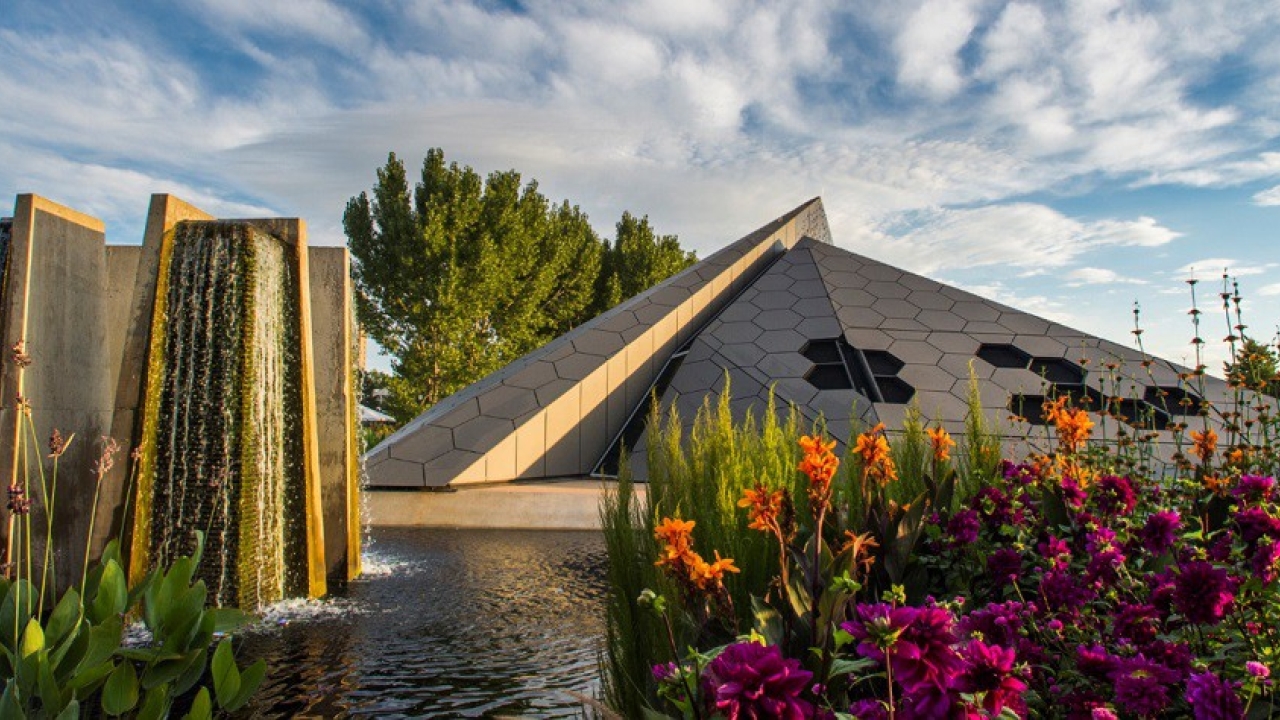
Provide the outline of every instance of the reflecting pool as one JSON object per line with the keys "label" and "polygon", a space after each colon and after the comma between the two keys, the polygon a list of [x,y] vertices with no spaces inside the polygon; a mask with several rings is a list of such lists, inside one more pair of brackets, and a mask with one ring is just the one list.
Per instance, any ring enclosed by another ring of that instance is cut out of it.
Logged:
{"label": "reflecting pool", "polygon": [[366,553],[366,576],[322,603],[288,602],[269,608],[264,625],[245,636],[238,652],[242,662],[264,656],[271,673],[244,716],[270,718],[283,717],[573,717],[582,715],[582,705],[563,690],[594,696],[598,690],[597,656],[603,639],[605,548],[599,533],[579,532],[406,529],[376,529]]}

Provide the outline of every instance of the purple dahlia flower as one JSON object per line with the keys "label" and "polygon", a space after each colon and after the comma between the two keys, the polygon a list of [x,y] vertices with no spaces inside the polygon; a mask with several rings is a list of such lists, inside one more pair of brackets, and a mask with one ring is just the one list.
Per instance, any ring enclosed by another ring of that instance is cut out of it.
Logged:
{"label": "purple dahlia flower", "polygon": [[769,718],[796,720],[814,717],[814,706],[800,696],[812,681],[812,673],[803,669],[797,660],[784,657],[778,647],[760,645],[749,641],[728,645],[706,668],[702,680],[710,705],[731,720],[762,720]]}
{"label": "purple dahlia flower", "polygon": [[1210,671],[1192,675],[1187,683],[1186,698],[1191,705],[1195,720],[1238,720],[1244,717],[1243,706],[1236,692],[1236,684],[1221,678]]}
{"label": "purple dahlia flower", "polygon": [[1179,513],[1173,510],[1164,510],[1152,514],[1140,532],[1140,537],[1143,547],[1154,555],[1160,555],[1170,549],[1177,540],[1178,531],[1183,527]]}
{"label": "purple dahlia flower", "polygon": [[1175,581],[1173,593],[1173,604],[1176,610],[1192,623],[1213,625],[1220,621],[1230,610],[1234,602],[1236,583],[1224,569],[1214,567],[1210,562],[1196,561],[1183,564]]}

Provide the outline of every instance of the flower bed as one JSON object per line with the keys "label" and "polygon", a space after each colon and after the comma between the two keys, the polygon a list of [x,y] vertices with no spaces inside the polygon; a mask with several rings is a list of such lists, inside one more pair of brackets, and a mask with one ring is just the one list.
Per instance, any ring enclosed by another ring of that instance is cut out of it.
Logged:
{"label": "flower bed", "polygon": [[1269,433],[1220,440],[1208,423],[1174,429],[1184,453],[1166,474],[1145,470],[1135,446],[1091,444],[1091,416],[1062,397],[1043,408],[1055,430],[1045,451],[1026,458],[1000,459],[1000,440],[974,409],[959,447],[946,432],[910,413],[904,433],[890,440],[880,425],[860,433],[842,462],[820,426],[802,437],[795,414],[781,420],[771,406],[761,422],[731,423],[726,392],[719,407],[705,407],[687,440],[676,417],[651,424],[649,505],[638,505],[625,478],[602,508],[611,563],[606,692],[609,705],[630,718],[652,713],[694,718],[946,718],[950,717],[1209,718],[1273,717],[1278,706],[1271,670],[1280,668],[1280,500]]}

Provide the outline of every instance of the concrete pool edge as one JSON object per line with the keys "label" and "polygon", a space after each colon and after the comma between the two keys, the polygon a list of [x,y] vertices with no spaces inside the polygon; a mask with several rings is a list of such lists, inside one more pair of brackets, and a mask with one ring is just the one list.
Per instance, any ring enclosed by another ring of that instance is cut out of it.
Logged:
{"label": "concrete pool edge", "polygon": [[[572,480],[461,486],[454,492],[426,492],[383,490],[365,490],[370,525],[374,527],[420,527],[566,530],[600,530],[599,506],[604,490],[615,488],[616,482],[596,479],[570,479]],[[636,485],[636,494],[642,501],[645,494],[644,485]]]}

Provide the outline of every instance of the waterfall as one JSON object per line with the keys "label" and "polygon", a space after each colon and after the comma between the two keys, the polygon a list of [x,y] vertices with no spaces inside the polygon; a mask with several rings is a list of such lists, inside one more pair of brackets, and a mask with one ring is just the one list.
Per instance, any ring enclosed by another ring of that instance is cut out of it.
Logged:
{"label": "waterfall", "polygon": [[167,321],[164,325],[164,363],[160,382],[150,529],[152,562],[162,566],[193,550],[196,530],[204,530],[207,548],[196,575],[205,580],[215,604],[255,607],[296,593],[299,580],[285,571],[301,558],[302,498],[288,489],[299,487],[300,462],[296,301],[297,278],[288,249],[280,240],[245,223],[195,222],[177,225],[167,282]]}

